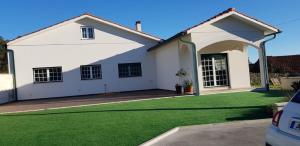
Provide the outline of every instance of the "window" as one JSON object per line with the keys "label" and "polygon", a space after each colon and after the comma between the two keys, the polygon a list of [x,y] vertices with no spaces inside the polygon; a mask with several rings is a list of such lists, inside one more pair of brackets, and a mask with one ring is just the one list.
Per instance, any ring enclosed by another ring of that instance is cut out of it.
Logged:
{"label": "window", "polygon": [[135,77],[142,76],[141,63],[126,63],[124,64],[118,64],[119,76],[120,78]]}
{"label": "window", "polygon": [[81,79],[84,80],[100,79],[102,79],[102,74],[101,65],[83,65],[85,66],[81,66]]}
{"label": "window", "polygon": [[35,68],[33,69],[34,79],[34,83],[38,83],[55,82],[61,82],[63,81],[62,74],[62,68],[60,67],[47,67],[43,68]]}
{"label": "window", "polygon": [[90,27],[81,27],[82,37],[82,39],[94,39],[94,28]]}
{"label": "window", "polygon": [[225,54],[203,54],[201,57],[202,69],[203,83],[204,87],[224,86],[227,86],[229,83],[228,79],[227,60],[227,55]]}
{"label": "window", "polygon": [[300,103],[300,89],[295,95],[292,100],[292,102],[296,103]]}

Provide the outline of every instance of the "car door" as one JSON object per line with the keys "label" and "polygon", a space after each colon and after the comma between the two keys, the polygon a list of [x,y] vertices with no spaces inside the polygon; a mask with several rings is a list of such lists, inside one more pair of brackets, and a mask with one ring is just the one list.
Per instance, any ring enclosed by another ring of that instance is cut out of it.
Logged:
{"label": "car door", "polygon": [[283,110],[282,116],[281,116],[279,124],[279,129],[287,133],[300,137],[300,91],[298,91],[294,96],[291,101],[287,104]]}

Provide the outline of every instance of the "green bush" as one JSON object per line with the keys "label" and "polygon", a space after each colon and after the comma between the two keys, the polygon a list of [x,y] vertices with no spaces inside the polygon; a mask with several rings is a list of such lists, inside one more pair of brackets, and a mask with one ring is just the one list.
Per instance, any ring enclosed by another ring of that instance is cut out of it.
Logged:
{"label": "green bush", "polygon": [[293,82],[291,86],[296,93],[300,88],[300,81],[295,81],[297,82]]}

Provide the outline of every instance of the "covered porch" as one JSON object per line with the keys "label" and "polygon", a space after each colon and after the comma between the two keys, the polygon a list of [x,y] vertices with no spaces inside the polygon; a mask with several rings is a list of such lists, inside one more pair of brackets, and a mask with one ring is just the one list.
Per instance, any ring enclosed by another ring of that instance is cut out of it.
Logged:
{"label": "covered porch", "polygon": [[[183,31],[178,33],[172,37],[147,50],[152,52],[156,59],[157,79],[157,87],[160,89],[174,90],[174,84],[184,84],[183,80],[187,80],[193,83],[194,91],[195,95],[200,95],[203,93],[221,91],[225,91],[245,89],[251,90],[248,55],[248,50],[249,46],[256,48],[259,54],[260,68],[261,88],[265,90],[269,90],[269,81],[266,57],[266,43],[275,38],[277,34],[281,32],[280,30],[270,25],[241,13],[232,8],[231,8],[197,25],[191,27]],[[179,70],[184,70],[186,73],[184,79],[178,79],[173,75]]]}
{"label": "covered porch", "polygon": [[181,68],[187,71],[189,76],[193,81],[195,89],[194,92],[198,94],[210,92],[223,91],[228,90],[253,89],[250,84],[248,48],[254,48],[258,51],[260,66],[261,89],[269,90],[269,85],[268,68],[266,58],[266,43],[276,37],[276,34],[280,33],[281,31],[273,27],[262,22],[235,11],[234,9],[229,9],[226,13],[226,11],[199,25],[197,25],[186,30],[184,34],[178,39],[179,43],[179,63]]}
{"label": "covered porch", "polygon": [[[248,47],[251,46],[256,48],[259,54],[261,75],[261,88],[267,90],[268,86],[267,71],[266,73],[267,68],[264,64],[264,58],[263,49],[255,45],[240,41],[234,40],[227,40],[225,41],[220,41],[196,50],[197,63],[194,63],[193,62],[193,53],[192,49],[183,43],[179,49],[180,68],[186,71],[187,75],[186,79],[191,79],[195,88],[194,92],[196,93],[197,88],[197,84],[198,84],[199,92],[200,94],[223,93],[239,91],[244,91],[255,90],[250,84],[250,77],[248,57]],[[197,71],[194,70],[194,64],[197,66]],[[196,78],[198,78],[198,83],[197,82]],[[194,77],[196,73],[197,77]]]}

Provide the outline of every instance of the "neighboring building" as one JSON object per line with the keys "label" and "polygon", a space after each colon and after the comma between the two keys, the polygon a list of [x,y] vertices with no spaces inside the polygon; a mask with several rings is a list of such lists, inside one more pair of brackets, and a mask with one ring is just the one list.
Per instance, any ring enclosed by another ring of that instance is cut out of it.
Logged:
{"label": "neighboring building", "polygon": [[[300,55],[289,55],[285,56],[267,56],[267,58],[268,68],[269,72],[276,73],[300,73]],[[250,66],[250,72],[257,73],[261,72],[260,71],[259,66],[259,60],[252,64]]]}
{"label": "neighboring building", "polygon": [[[262,43],[267,35],[279,33],[278,29],[238,12],[231,8],[200,24],[187,29],[166,40],[161,39],[142,32],[140,22],[136,23],[136,30],[131,29],[89,14],[84,14],[52,26],[15,39],[8,43],[8,49],[13,50],[18,100],[81,95],[151,89],[175,90],[175,84],[179,82],[175,75],[178,70],[183,69],[188,73],[188,79],[193,80],[195,92],[199,93],[211,90],[250,88],[247,48],[248,44],[258,48],[261,58],[265,57]],[[269,82],[265,78],[267,74],[262,72],[263,87]],[[262,69],[265,62],[262,58]],[[10,67],[13,64],[11,59]]]}

